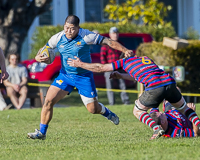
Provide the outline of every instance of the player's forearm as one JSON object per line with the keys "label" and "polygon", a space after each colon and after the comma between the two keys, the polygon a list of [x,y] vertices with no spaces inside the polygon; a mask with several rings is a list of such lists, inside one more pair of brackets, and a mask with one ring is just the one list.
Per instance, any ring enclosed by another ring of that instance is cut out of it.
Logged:
{"label": "player's forearm", "polygon": [[124,53],[125,52],[129,49],[126,48],[116,41],[112,41],[114,42],[110,43],[110,47],[111,47]]}
{"label": "player's forearm", "polygon": [[134,81],[136,80],[127,73],[121,73],[122,79],[133,81]]}
{"label": "player's forearm", "polygon": [[120,43],[109,38],[104,38],[102,42],[102,44],[104,44],[108,45],[112,48],[120,51],[124,53],[128,50],[127,48],[120,44]]}
{"label": "player's forearm", "polygon": [[80,62],[78,66],[78,67],[94,72],[105,72],[104,67],[103,68],[104,64],[96,63],[88,63]]}
{"label": "player's forearm", "polygon": [[13,84],[7,80],[6,80],[3,82],[6,87],[13,87]]}
{"label": "player's forearm", "polygon": [[21,87],[27,84],[27,78],[23,78],[21,83],[19,84],[20,86]]}

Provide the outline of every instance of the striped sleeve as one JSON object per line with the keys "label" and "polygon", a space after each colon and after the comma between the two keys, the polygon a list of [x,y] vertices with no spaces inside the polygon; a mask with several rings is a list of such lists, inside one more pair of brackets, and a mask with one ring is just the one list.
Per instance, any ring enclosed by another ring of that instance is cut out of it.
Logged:
{"label": "striped sleeve", "polygon": [[112,63],[113,69],[113,70],[122,69],[123,69],[123,64],[124,66],[125,59],[122,59],[118,60]]}
{"label": "striped sleeve", "polygon": [[90,31],[86,29],[80,28],[79,32],[81,36],[82,38],[83,36],[84,41],[88,44],[100,44],[103,39],[103,35],[102,37],[101,35]]}

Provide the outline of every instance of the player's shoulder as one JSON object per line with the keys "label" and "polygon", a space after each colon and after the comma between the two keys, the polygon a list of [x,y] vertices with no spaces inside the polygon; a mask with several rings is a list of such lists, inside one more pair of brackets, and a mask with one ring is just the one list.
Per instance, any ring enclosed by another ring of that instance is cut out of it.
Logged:
{"label": "player's shoulder", "polygon": [[24,65],[20,64],[19,63],[17,67],[21,69],[25,69],[26,71],[26,67]]}
{"label": "player's shoulder", "polygon": [[52,41],[59,41],[57,40],[61,39],[61,37],[65,35],[65,34],[64,30],[61,31],[53,35],[50,39],[50,41],[54,40]]}
{"label": "player's shoulder", "polygon": [[60,41],[61,37],[65,35],[65,34],[64,30],[61,31],[55,34],[50,38],[48,42],[48,46],[50,46],[52,48],[56,48],[58,42]]}
{"label": "player's shoulder", "polygon": [[53,36],[58,37],[60,37],[64,35],[65,34],[64,30],[63,30],[59,32],[53,35]]}
{"label": "player's shoulder", "polygon": [[86,36],[93,33],[93,34],[95,33],[87,29],[80,28],[79,31],[79,35],[82,37]]}
{"label": "player's shoulder", "polygon": [[12,70],[12,68],[9,64],[7,67],[6,65],[6,70],[8,71]]}

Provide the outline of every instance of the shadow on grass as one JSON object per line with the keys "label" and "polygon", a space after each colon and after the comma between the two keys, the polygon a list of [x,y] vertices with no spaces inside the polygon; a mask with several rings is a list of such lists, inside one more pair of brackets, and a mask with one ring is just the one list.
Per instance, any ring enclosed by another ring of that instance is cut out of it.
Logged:
{"label": "shadow on grass", "polygon": [[[75,107],[80,106],[78,107],[83,106],[83,105],[80,95],[79,95],[77,90],[75,90],[69,95],[68,95],[58,102],[58,104],[63,104],[67,105],[71,107],[75,106],[77,106]],[[98,91],[98,101],[104,104],[105,105],[110,105],[108,104],[107,93],[104,91]],[[118,92],[116,92],[114,93],[115,97],[115,104],[118,105],[123,105],[122,101],[121,100],[120,93]],[[131,104],[134,104],[134,102],[137,98],[137,94],[133,93],[129,93],[129,97]]]}

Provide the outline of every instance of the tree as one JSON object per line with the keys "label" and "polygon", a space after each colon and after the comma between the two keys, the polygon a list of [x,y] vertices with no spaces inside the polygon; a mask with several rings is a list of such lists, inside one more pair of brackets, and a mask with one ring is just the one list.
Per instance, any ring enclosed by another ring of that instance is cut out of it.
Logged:
{"label": "tree", "polygon": [[158,0],[145,0],[147,1],[141,0],[128,0],[120,5],[117,5],[115,0],[110,0],[110,3],[107,5],[106,6],[104,10],[108,15],[109,19],[111,19],[117,21],[121,24],[124,24],[132,22],[135,20],[136,21],[142,21],[144,25],[152,25],[156,26],[161,27],[165,25],[171,25],[171,23],[166,23],[163,19],[167,16],[167,12],[173,8],[171,6],[167,6],[167,8],[162,2],[158,2]]}
{"label": "tree", "polygon": [[10,52],[15,52],[20,53],[23,41],[27,35],[29,28],[31,25],[36,16],[37,16],[50,9],[47,4],[50,4],[52,0],[0,0],[0,46],[4,51],[5,54],[8,54]]}

